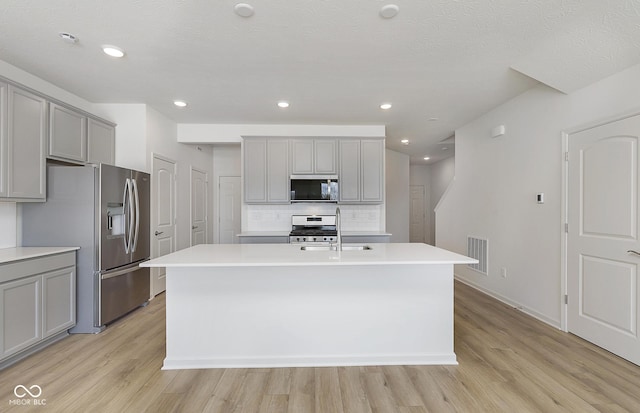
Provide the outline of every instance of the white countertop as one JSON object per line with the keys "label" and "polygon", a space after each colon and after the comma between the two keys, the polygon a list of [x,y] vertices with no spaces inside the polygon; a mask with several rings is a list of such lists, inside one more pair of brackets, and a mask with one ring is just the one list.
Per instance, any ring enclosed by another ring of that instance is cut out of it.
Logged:
{"label": "white countertop", "polygon": [[[256,237],[263,236],[267,237],[278,236],[284,236],[288,237],[290,232],[288,231],[248,231],[237,234],[238,237]],[[391,233],[376,231],[342,231],[342,236],[391,236]]]}
{"label": "white countertop", "polygon": [[288,237],[289,235],[289,231],[250,231],[246,232],[242,232],[236,235],[239,237],[256,237],[263,236],[267,237],[278,236]]}
{"label": "white countertop", "polygon": [[67,252],[76,250],[80,247],[16,247],[14,248],[8,248],[0,249],[0,264],[21,260],[34,258]]}
{"label": "white countertop", "polygon": [[144,267],[228,267],[273,266],[343,265],[440,264],[467,264],[478,263],[473,259],[462,255],[421,243],[373,243],[368,245],[373,249],[366,251],[301,251],[300,245],[290,244],[202,244],[154,259],[141,264]]}

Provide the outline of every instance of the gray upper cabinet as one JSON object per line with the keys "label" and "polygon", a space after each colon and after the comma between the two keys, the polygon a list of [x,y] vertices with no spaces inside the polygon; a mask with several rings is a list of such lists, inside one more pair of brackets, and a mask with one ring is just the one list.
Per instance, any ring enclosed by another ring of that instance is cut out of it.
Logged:
{"label": "gray upper cabinet", "polygon": [[290,203],[289,182],[289,169],[288,165],[289,157],[288,151],[289,147],[289,141],[285,139],[272,139],[267,142],[267,199],[268,203]]}
{"label": "gray upper cabinet", "polygon": [[46,195],[45,164],[46,153],[47,119],[47,101],[42,97],[9,84],[7,90],[7,106],[6,169],[6,197],[20,201],[43,201]]}
{"label": "gray upper cabinet", "polygon": [[291,174],[337,174],[337,145],[335,139],[291,139]]}
{"label": "gray upper cabinet", "polygon": [[340,170],[339,174],[340,190],[340,203],[355,203],[378,204],[383,203],[384,195],[384,140],[376,139],[364,140],[347,139],[339,141],[340,157]]}
{"label": "gray upper cabinet", "polygon": [[291,142],[291,174],[314,174],[314,168],[313,153],[314,143],[312,139],[293,139]]}
{"label": "gray upper cabinet", "polygon": [[330,139],[316,139],[314,142],[314,169],[316,174],[337,174],[337,149],[336,140]]}
{"label": "gray upper cabinet", "polygon": [[8,84],[0,81],[0,199],[8,197],[7,184],[8,163],[7,148],[8,144],[7,135],[7,101],[8,93],[7,95]]}
{"label": "gray upper cabinet", "polygon": [[80,163],[85,163],[87,159],[87,116],[72,109],[53,103],[49,103],[49,148],[48,157],[68,161],[74,161]]}
{"label": "gray upper cabinet", "polygon": [[104,163],[113,165],[115,160],[115,126],[93,118],[80,111],[54,103],[50,103],[49,110],[49,145],[48,158],[81,164],[88,163],[95,164]]}
{"label": "gray upper cabinet", "polygon": [[115,161],[115,127],[112,125],[104,123],[92,118],[88,118],[87,149],[87,162],[93,164],[105,163],[106,164],[114,165]]}
{"label": "gray upper cabinet", "polygon": [[380,140],[361,140],[361,178],[360,182],[361,188],[361,201],[364,203],[382,203],[384,198],[384,141]]}
{"label": "gray upper cabinet", "polygon": [[289,141],[285,139],[245,139],[243,143],[244,181],[244,198],[246,203],[262,204],[273,203],[289,203]]}
{"label": "gray upper cabinet", "polygon": [[355,202],[360,202],[360,140],[342,140],[339,142],[340,156],[339,186],[340,202],[346,203]]}
{"label": "gray upper cabinet", "polygon": [[266,179],[267,159],[267,144],[266,139],[245,139],[242,145],[243,149],[244,197],[246,203],[267,203],[267,184]]}

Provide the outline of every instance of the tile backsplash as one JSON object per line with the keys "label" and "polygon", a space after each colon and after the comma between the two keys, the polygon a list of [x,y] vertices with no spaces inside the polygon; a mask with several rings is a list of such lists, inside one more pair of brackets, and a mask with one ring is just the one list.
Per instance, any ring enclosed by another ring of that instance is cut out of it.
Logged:
{"label": "tile backsplash", "polygon": [[384,231],[383,212],[383,205],[347,205],[325,204],[292,204],[290,205],[245,205],[245,215],[242,221],[243,225],[242,232],[265,231],[289,231],[291,227],[291,215],[335,215],[336,206],[340,206],[342,229],[346,231]]}

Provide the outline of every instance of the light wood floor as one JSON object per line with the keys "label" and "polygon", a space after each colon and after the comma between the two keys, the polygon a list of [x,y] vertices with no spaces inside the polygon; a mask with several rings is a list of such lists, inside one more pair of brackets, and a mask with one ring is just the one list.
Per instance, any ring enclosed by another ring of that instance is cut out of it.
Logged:
{"label": "light wood floor", "polygon": [[[455,318],[455,346],[459,366],[417,366],[198,370],[160,371],[164,354],[164,295],[159,296],[148,305],[114,324],[100,335],[74,335],[0,372],[0,411],[113,412],[278,412],[302,413],[381,412],[419,413],[430,412],[640,412],[640,368],[571,335],[560,332],[460,283],[456,283]],[[47,407],[10,406],[14,387],[19,384],[41,386]]]}

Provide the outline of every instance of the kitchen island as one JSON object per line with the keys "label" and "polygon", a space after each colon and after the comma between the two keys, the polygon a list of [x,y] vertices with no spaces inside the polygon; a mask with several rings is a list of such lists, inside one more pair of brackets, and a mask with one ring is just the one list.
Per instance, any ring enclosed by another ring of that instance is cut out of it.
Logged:
{"label": "kitchen island", "polygon": [[354,245],[346,244],[343,251],[319,250],[302,250],[298,244],[204,244],[185,249],[141,264],[150,267],[166,267],[166,356],[162,369],[256,367],[457,364],[453,346],[453,265],[475,263],[473,259],[423,243],[370,244],[371,250],[346,250]]}

